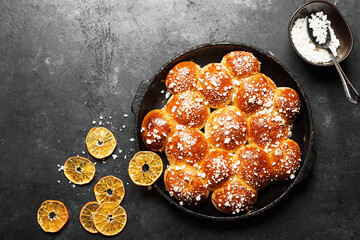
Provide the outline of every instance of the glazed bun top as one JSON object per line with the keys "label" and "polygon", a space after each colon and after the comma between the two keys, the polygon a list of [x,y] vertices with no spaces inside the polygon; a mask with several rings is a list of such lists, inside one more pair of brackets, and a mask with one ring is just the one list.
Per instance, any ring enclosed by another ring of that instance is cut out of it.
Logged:
{"label": "glazed bun top", "polygon": [[194,90],[196,89],[197,75],[200,70],[200,68],[196,63],[189,61],[185,61],[179,63],[172,68],[169,72],[166,78],[165,83],[168,90],[171,94],[177,94],[186,91]]}
{"label": "glazed bun top", "polygon": [[263,148],[266,152],[270,152],[274,148],[278,147],[282,141],[288,138],[288,132],[289,126],[286,122],[280,115],[270,114],[262,114],[260,115],[256,115],[249,118],[249,133],[248,142],[253,143]]}
{"label": "glazed bun top", "polygon": [[207,141],[206,140],[205,136],[201,131],[192,129],[188,129],[184,127],[178,126],[176,131],[168,141],[166,145],[166,155],[168,160],[171,165],[176,165],[185,163],[192,166],[199,163],[206,156],[210,149]]}
{"label": "glazed bun top", "polygon": [[222,150],[218,150],[212,149],[202,162],[200,168],[202,172],[202,176],[206,182],[208,189],[212,191],[221,186],[232,174],[233,157],[231,153],[227,151]]}
{"label": "glazed bun top", "polygon": [[239,84],[234,102],[234,105],[244,112],[247,116],[254,114],[259,111],[265,109],[270,109],[273,105],[273,101],[275,94],[276,86],[274,82],[270,78],[263,74],[259,74],[242,79]]}
{"label": "glazed bun top", "polygon": [[230,213],[235,214],[247,210],[253,206],[256,201],[257,197],[257,191],[252,188],[245,183],[242,179],[234,178],[223,186],[219,188],[214,191],[211,198],[213,204],[219,211],[230,214]]}
{"label": "glazed bun top", "polygon": [[238,79],[250,76],[256,74],[260,72],[260,63],[258,60],[252,53],[243,51],[234,51],[225,55],[222,60],[221,63],[227,67],[235,78]]}
{"label": "glazed bun top", "polygon": [[218,108],[223,107],[231,102],[234,89],[232,78],[228,69],[224,65],[217,63],[211,63],[202,68],[198,75],[198,79],[197,86],[198,90],[203,94],[205,98],[208,102],[210,107],[214,108]]}
{"label": "glazed bun top", "polygon": [[189,205],[196,205],[200,204],[206,200],[209,196],[209,192],[205,185],[204,181],[201,177],[197,176],[197,171],[190,167],[183,165],[173,167],[169,166],[166,170],[164,176],[164,180],[165,186],[169,192],[170,196],[174,196],[179,201],[181,206],[184,202]]}
{"label": "glazed bun top", "polygon": [[142,137],[144,144],[145,142],[146,147],[154,151],[163,151],[168,137],[172,135],[172,133],[176,130],[175,123],[166,113],[163,109],[157,109],[151,111],[147,114],[143,120],[141,130]]}
{"label": "glazed bun top", "polygon": [[276,94],[275,103],[275,107],[277,111],[282,117],[286,119],[288,123],[292,123],[298,116],[300,112],[301,103],[298,95],[295,90],[286,87],[282,87],[277,89]]}
{"label": "glazed bun top", "polygon": [[238,174],[240,178],[244,180],[248,185],[257,190],[259,190],[267,186],[272,180],[272,172],[269,155],[263,150],[255,145],[250,145],[245,146],[238,151],[234,160],[234,168],[235,174]]}
{"label": "glazed bun top", "polygon": [[270,153],[271,159],[271,164],[273,171],[274,176],[274,180],[281,181],[287,180],[289,178],[293,179],[298,168],[299,168],[301,159],[301,154],[300,149],[298,145],[294,140],[288,139],[283,142],[280,146]]}
{"label": "glazed bun top", "polygon": [[178,124],[183,125],[189,128],[198,129],[203,128],[208,118],[210,113],[210,109],[208,106],[201,93],[194,91],[187,91],[179,94],[173,95],[165,106],[165,111],[172,116],[172,117]]}
{"label": "glazed bun top", "polygon": [[229,106],[213,111],[210,115],[205,127],[205,134],[208,140],[210,145],[214,148],[216,148],[234,152],[246,143],[246,138],[248,129],[247,124],[247,120],[246,115],[237,108],[232,106]]}

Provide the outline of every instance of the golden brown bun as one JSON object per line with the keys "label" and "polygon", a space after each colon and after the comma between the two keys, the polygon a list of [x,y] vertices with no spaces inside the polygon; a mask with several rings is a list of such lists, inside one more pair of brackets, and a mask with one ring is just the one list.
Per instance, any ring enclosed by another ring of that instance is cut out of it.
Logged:
{"label": "golden brown bun", "polygon": [[233,158],[231,153],[227,151],[222,150],[218,150],[212,149],[202,162],[200,166],[202,174],[202,176],[206,182],[209,190],[212,191],[221,186],[232,174],[232,168]]}
{"label": "golden brown bun", "polygon": [[273,105],[273,101],[275,94],[276,86],[274,82],[264,74],[259,74],[242,79],[239,84],[234,102],[234,105],[244,112],[246,115],[251,115],[261,110],[270,109]]}
{"label": "golden brown bun", "polygon": [[232,96],[234,92],[234,87],[232,82],[232,78],[228,69],[224,65],[217,63],[211,63],[202,68],[198,75],[198,79],[197,86],[198,90],[203,94],[205,98],[208,102],[210,107],[215,108],[219,108],[224,106],[228,104],[232,101]]}
{"label": "golden brown bun", "polygon": [[167,115],[163,109],[158,109],[150,111],[143,120],[142,125],[141,132],[143,141],[148,148],[154,151],[164,151],[168,136],[169,138],[172,134],[176,129],[175,125],[176,123]]}
{"label": "golden brown bun", "polygon": [[187,91],[172,96],[169,100],[165,107],[165,111],[172,116],[172,117],[178,124],[183,125],[190,128],[199,129],[203,128],[210,114],[210,109],[204,100],[203,96],[199,92],[193,91]]}
{"label": "golden brown bun", "polygon": [[247,210],[253,206],[256,201],[257,197],[257,191],[247,185],[244,181],[240,179],[234,178],[224,185],[213,192],[211,199],[214,206],[220,211],[226,213],[230,213],[234,214],[243,211]]}
{"label": "golden brown bun", "polygon": [[201,131],[192,129],[188,129],[184,127],[178,126],[176,131],[171,138],[169,138],[167,143],[165,152],[170,165],[176,165],[185,163],[192,166],[197,163],[203,160],[208,153],[210,149],[205,137],[205,136]]}
{"label": "golden brown bun", "polygon": [[291,139],[285,140],[282,144],[271,153],[271,164],[275,181],[282,181],[286,180],[290,177],[292,180],[295,176],[295,174],[300,165],[301,158],[301,154],[300,149],[297,143]]}
{"label": "golden brown bun", "polygon": [[255,145],[246,145],[237,152],[235,157],[234,168],[234,174],[237,174],[239,178],[243,179],[248,185],[257,190],[259,190],[267,186],[272,180],[272,170],[269,157],[267,153],[263,150]]}
{"label": "golden brown bun", "polygon": [[279,115],[275,114],[259,114],[261,115],[256,115],[249,118],[249,128],[248,143],[254,143],[263,148],[266,152],[270,152],[272,148],[278,147],[282,141],[288,138],[288,129],[289,127],[285,120]]}
{"label": "golden brown bun", "polygon": [[276,92],[275,103],[275,108],[278,113],[284,118],[286,119],[288,123],[295,121],[299,114],[301,105],[300,99],[298,95],[295,90],[285,87],[281,87],[283,88],[278,88]]}
{"label": "golden brown bun", "polygon": [[196,63],[188,61],[184,61],[179,63],[172,68],[169,72],[167,76],[165,81],[167,89],[171,94],[175,94],[180,93],[185,91],[194,90],[196,89],[197,75],[200,70],[200,68]]}
{"label": "golden brown bun", "polygon": [[212,112],[205,126],[205,134],[208,140],[211,147],[225,150],[234,152],[235,151],[245,144],[248,129],[247,122],[247,118],[245,114],[235,107],[231,106],[228,106]]}
{"label": "golden brown bun", "polygon": [[166,170],[164,176],[164,180],[165,186],[171,196],[173,196],[180,201],[180,206],[184,203],[188,205],[197,205],[202,203],[209,197],[209,192],[205,186],[205,182],[197,175],[197,171],[190,167],[183,165],[178,166],[169,166]]}
{"label": "golden brown bun", "polygon": [[260,72],[260,63],[258,60],[252,53],[243,51],[234,51],[225,55],[222,60],[221,63],[227,67],[230,71],[233,76],[238,79],[241,78],[256,74]]}

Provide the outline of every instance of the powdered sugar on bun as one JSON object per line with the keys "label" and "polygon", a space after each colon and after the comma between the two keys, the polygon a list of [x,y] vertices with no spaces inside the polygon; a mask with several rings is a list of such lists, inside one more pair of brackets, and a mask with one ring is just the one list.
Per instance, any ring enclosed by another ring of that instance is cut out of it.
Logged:
{"label": "powdered sugar on bun", "polygon": [[228,68],[233,76],[238,79],[250,76],[256,74],[260,72],[260,63],[258,60],[252,53],[243,51],[234,51],[229,53],[224,56],[221,62],[224,65]]}
{"label": "powdered sugar on bun", "polygon": [[228,69],[224,65],[217,63],[211,63],[202,68],[198,75],[198,79],[197,86],[198,90],[202,93],[209,104],[211,108],[218,108],[223,107],[231,102],[234,89],[232,78]]}
{"label": "powdered sugar on bun", "polygon": [[232,174],[232,167],[233,157],[231,153],[227,151],[222,150],[218,150],[212,149],[209,153],[204,159],[201,164],[200,167],[202,173],[201,176],[204,176],[208,189],[212,191],[221,186]]}
{"label": "powdered sugar on bun", "polygon": [[191,165],[198,163],[206,156],[210,149],[207,141],[206,140],[205,136],[201,131],[192,129],[188,129],[184,127],[178,127],[178,129],[168,141],[166,148],[166,155],[168,160],[171,165],[183,164],[184,163]]}
{"label": "powdered sugar on bun", "polygon": [[206,200],[209,196],[209,192],[205,186],[204,182],[201,178],[197,176],[197,171],[189,167],[185,167],[185,165],[181,165],[177,168],[173,167],[168,167],[165,172],[164,177],[164,181],[166,188],[171,196],[173,196],[180,201],[180,205],[184,204],[191,205],[196,205],[200,204]]}
{"label": "powdered sugar on bun", "polygon": [[283,181],[289,178],[293,179],[298,168],[299,168],[301,160],[301,154],[300,149],[297,143],[290,139],[285,141],[271,153],[271,164],[274,176],[274,180],[279,181]]}
{"label": "powdered sugar on bun", "polygon": [[210,109],[203,97],[201,93],[193,91],[187,91],[182,93],[174,95],[170,98],[168,102],[165,106],[165,111],[172,116],[172,117],[178,124],[183,125],[189,128],[200,129],[204,126],[208,118],[210,113]]}
{"label": "powdered sugar on bun", "polygon": [[257,74],[257,75],[242,79],[239,84],[234,102],[234,105],[244,112],[245,114],[250,115],[254,114],[257,112],[265,109],[269,112],[272,107],[275,94],[276,86],[274,82],[264,74]]}
{"label": "powdered sugar on bun", "polygon": [[282,87],[284,88],[278,88],[276,92],[275,104],[275,108],[278,113],[290,123],[294,121],[298,116],[300,112],[301,103],[298,95],[294,89],[288,88]]}
{"label": "powdered sugar on bun", "polygon": [[205,129],[205,134],[209,142],[212,147],[229,151],[234,152],[238,149],[245,144],[248,128],[247,123],[247,119],[245,114],[235,107],[231,106],[228,106],[212,112],[206,124]]}
{"label": "powdered sugar on bun", "polygon": [[273,148],[278,147],[282,141],[288,138],[288,131],[289,127],[285,120],[279,115],[275,114],[262,114],[260,115],[256,115],[249,118],[249,131],[248,142],[253,143],[261,147],[267,152],[271,152]]}
{"label": "powdered sugar on bun", "polygon": [[272,178],[272,171],[270,163],[270,159],[267,153],[263,150],[255,145],[246,145],[237,152],[234,161],[234,170],[235,174],[238,174],[240,178],[244,180],[248,185],[257,190],[259,190],[267,186],[271,182]]}
{"label": "powdered sugar on bun", "polygon": [[176,129],[176,123],[166,114],[164,110],[160,110],[156,109],[149,112],[145,117],[142,123],[141,133],[143,141],[148,148],[154,151],[163,151],[167,142],[167,138],[171,136]]}
{"label": "powdered sugar on bun", "polygon": [[200,68],[196,63],[188,61],[184,61],[186,62],[181,62],[174,66],[169,72],[166,78],[165,84],[166,83],[167,90],[172,94],[177,94],[186,91],[192,90],[196,90],[196,86],[197,80],[196,76],[200,70]]}
{"label": "powdered sugar on bun", "polygon": [[216,208],[220,211],[226,213],[230,213],[234,214],[239,213],[242,211],[249,210],[256,201],[257,197],[257,191],[247,185],[244,181],[240,179],[234,178],[226,184],[213,192],[211,199],[214,206]]}

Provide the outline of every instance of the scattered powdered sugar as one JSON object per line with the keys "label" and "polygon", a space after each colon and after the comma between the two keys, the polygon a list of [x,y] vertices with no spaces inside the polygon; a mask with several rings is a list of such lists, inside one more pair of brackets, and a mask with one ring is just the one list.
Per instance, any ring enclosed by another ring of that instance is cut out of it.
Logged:
{"label": "scattered powdered sugar", "polygon": [[[275,154],[275,156],[281,156],[282,155],[282,151],[279,148],[277,148],[274,153]],[[274,163],[273,165],[275,165]],[[275,162],[274,162],[275,163]]]}
{"label": "scattered powdered sugar", "polygon": [[99,119],[100,119],[98,122],[95,120],[92,121],[92,124],[95,125],[98,123],[99,126],[112,125],[112,121],[106,120],[106,118],[110,119],[113,117],[109,116],[107,117],[104,115],[99,115]]}
{"label": "scattered powdered sugar", "polygon": [[[325,63],[331,61],[331,57],[327,50],[317,47],[311,40],[309,36],[307,31],[307,27],[306,18],[300,18],[295,21],[293,28],[291,30],[291,37],[294,44],[297,50],[303,57],[309,61],[316,63]],[[331,26],[331,21],[327,20],[327,16],[321,11],[311,15],[312,22],[310,22],[310,27],[313,27],[314,34],[319,38],[318,42],[321,43],[324,41],[324,37],[323,26],[326,25],[329,27],[331,37],[331,41],[329,47],[332,51],[335,57],[337,54],[337,49],[340,45],[340,43],[334,32],[333,28]]]}

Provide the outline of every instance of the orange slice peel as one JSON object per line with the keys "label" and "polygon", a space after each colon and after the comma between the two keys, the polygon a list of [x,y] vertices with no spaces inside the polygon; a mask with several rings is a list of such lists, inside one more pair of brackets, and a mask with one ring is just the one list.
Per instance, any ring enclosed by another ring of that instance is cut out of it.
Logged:
{"label": "orange slice peel", "polygon": [[64,204],[62,202],[55,200],[47,200],[42,203],[37,213],[37,221],[40,226],[45,232],[54,233],[61,231],[65,226],[69,219],[69,216],[68,211]]}
{"label": "orange slice peel", "polygon": [[163,171],[163,165],[162,160],[156,153],[149,151],[140,151],[134,155],[129,164],[128,172],[131,179],[136,185],[145,186],[149,186],[153,184],[161,175]]}
{"label": "orange slice peel", "polygon": [[70,157],[70,158],[66,160],[64,167],[64,173],[67,179],[73,183],[79,185],[87,184],[88,183],[94,178],[95,174],[96,171],[95,166],[89,159],[83,157],[77,156],[73,157]]}
{"label": "orange slice peel", "polygon": [[120,204],[125,195],[125,189],[122,181],[119,179],[111,175],[101,178],[99,181],[95,186],[94,189],[95,196],[97,201],[101,204],[105,202],[114,202],[118,204]]}
{"label": "orange slice peel", "polygon": [[116,146],[116,140],[112,132],[106,128],[102,127],[93,127],[89,132],[86,138],[86,142],[87,148],[90,154],[94,157],[98,159],[102,159],[107,157],[111,155],[114,150]]}
{"label": "orange slice peel", "polygon": [[85,204],[81,210],[79,218],[81,224],[85,230],[91,233],[98,233],[98,231],[95,227],[93,220],[94,215],[97,210],[100,206],[99,202],[93,201]]}
{"label": "orange slice peel", "polygon": [[95,213],[93,218],[94,224],[97,230],[102,234],[108,236],[113,236],[121,232],[124,228],[126,224],[127,220],[127,215],[125,211],[119,204],[112,202],[106,202],[100,205],[100,206]]}

